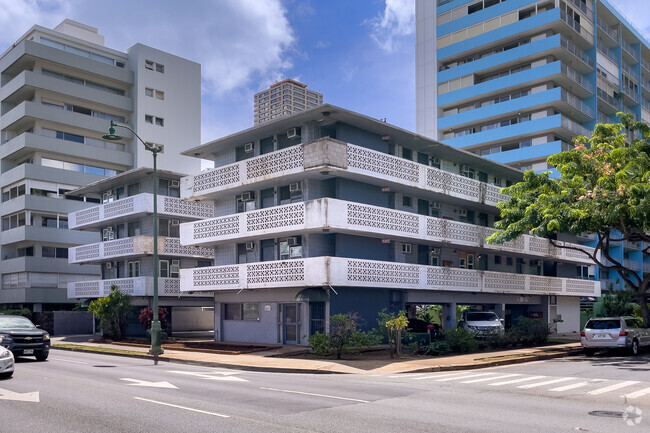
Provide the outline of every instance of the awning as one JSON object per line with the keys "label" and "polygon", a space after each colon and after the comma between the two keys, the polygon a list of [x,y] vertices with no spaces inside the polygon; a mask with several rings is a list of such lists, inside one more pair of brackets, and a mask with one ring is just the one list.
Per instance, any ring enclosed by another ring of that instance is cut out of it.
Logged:
{"label": "awning", "polygon": [[299,302],[325,302],[329,300],[329,296],[327,292],[322,288],[306,288],[301,291],[296,295],[295,300]]}

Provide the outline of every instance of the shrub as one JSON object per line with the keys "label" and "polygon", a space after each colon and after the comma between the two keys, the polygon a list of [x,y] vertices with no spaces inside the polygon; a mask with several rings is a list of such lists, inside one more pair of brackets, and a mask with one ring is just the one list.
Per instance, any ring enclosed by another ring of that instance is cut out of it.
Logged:
{"label": "shrub", "polygon": [[7,315],[14,315],[23,316],[29,319],[31,319],[32,315],[31,311],[28,309],[7,309],[5,310],[0,310],[0,313]]}
{"label": "shrub", "polygon": [[309,342],[314,353],[321,356],[326,355],[336,354],[337,359],[341,359],[342,353],[356,353],[363,347],[371,346],[378,343],[379,340],[376,333],[371,331],[365,332],[358,330],[359,317],[355,312],[348,314],[339,314],[333,315],[330,319],[330,334],[326,334],[318,332],[309,337]]}
{"label": "shrub", "polygon": [[126,324],[126,319],[131,307],[130,295],[121,293],[114,284],[111,288],[111,292],[108,296],[94,300],[88,305],[88,311],[92,312],[99,320],[99,325],[105,337],[118,340],[122,338]]}
{"label": "shrub", "polygon": [[452,350],[450,346],[447,342],[443,340],[439,340],[434,342],[430,345],[425,348],[425,355],[437,356],[441,356],[449,354]]}
{"label": "shrub", "polygon": [[530,345],[541,344],[547,342],[549,334],[549,329],[547,324],[543,320],[524,317],[519,317],[507,334],[510,334],[512,344],[517,344]]}
{"label": "shrub", "polygon": [[453,352],[459,352],[463,353],[474,352],[478,350],[480,346],[479,342],[472,333],[463,328],[457,328],[444,331],[444,340]]}
{"label": "shrub", "polygon": [[[150,307],[146,307],[141,309],[138,317],[138,321],[144,326],[146,330],[150,330],[153,319],[153,311]],[[158,307],[158,318],[161,324],[161,329],[164,330],[167,328],[167,310],[162,307]]]}

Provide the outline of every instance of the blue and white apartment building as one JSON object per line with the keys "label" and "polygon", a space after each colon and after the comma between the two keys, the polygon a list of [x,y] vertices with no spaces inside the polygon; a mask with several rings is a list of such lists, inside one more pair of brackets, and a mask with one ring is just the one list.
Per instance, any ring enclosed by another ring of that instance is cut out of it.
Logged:
{"label": "blue and white apartment building", "polygon": [[[498,312],[508,322],[520,316],[540,317],[551,323],[561,315],[558,332],[570,332],[579,330],[578,306],[580,297],[601,295],[598,281],[576,278],[576,266],[587,266],[585,256],[572,250],[554,248],[547,240],[527,235],[502,245],[488,245],[485,241],[498,217],[497,203],[505,198],[496,184],[505,186],[523,179],[519,170],[350,111],[327,104],[255,126],[184,152],[188,155],[214,161],[215,168],[181,179],[180,198],[214,204],[214,217],[179,224],[181,245],[214,250],[213,266],[180,269],[180,293],[207,294],[214,298],[215,340],[305,345],[310,334],[328,328],[328,319],[332,314],[357,312],[368,327],[375,327],[378,311],[412,310],[415,305],[442,304],[445,327],[456,326],[456,305],[473,305]],[[578,239],[560,236],[559,241],[575,243]]]}
{"label": "blue and white apartment building", "polygon": [[[609,123],[618,121],[617,112],[631,113],[638,119],[650,123],[650,44],[644,35],[616,9],[613,0],[416,0],[416,104],[418,133],[437,139],[446,144],[522,170],[552,171],[546,161],[548,156],[570,148],[573,138],[578,135],[588,135],[597,122]],[[613,256],[639,273],[650,273],[650,262],[644,260],[639,243],[620,243],[612,249]],[[624,287],[615,272],[576,268],[576,276],[603,280],[603,286]],[[580,241],[587,244],[594,241],[587,236]]]}

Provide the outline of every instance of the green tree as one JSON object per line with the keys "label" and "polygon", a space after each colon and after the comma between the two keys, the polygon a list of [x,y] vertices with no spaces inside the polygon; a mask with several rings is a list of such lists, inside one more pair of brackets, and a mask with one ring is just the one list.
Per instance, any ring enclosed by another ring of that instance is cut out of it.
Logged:
{"label": "green tree", "polygon": [[[502,193],[510,195],[509,199],[499,204],[502,219],[494,225],[500,230],[488,238],[488,243],[499,244],[528,233],[549,239],[553,246],[581,251],[602,269],[615,271],[631,290],[640,306],[644,322],[649,325],[648,302],[650,283],[650,274],[643,275],[610,255],[610,247],[626,242],[646,242],[642,254],[646,259],[650,254],[650,126],[642,122],[634,121],[630,114],[622,114],[620,124],[597,124],[590,138],[576,137],[574,149],[550,156],[547,161],[556,167],[562,179],[551,178],[548,173],[535,174],[532,170],[527,171],[522,182],[503,189]],[[596,234],[597,244],[593,251],[555,241],[557,233],[585,234],[590,233]]]}
{"label": "green tree", "polygon": [[631,301],[633,295],[630,291],[624,290],[610,290],[602,296],[602,315],[610,317],[632,315],[634,307]]}
{"label": "green tree", "polygon": [[111,293],[103,298],[99,298],[89,303],[88,310],[93,313],[100,323],[100,328],[103,332],[104,337],[120,340],[123,336],[126,323],[127,316],[131,308],[131,296],[127,294],[121,293],[114,284],[111,288]]}
{"label": "green tree", "polygon": [[326,334],[318,332],[309,337],[309,342],[312,349],[317,355],[323,355],[336,354],[337,359],[341,359],[343,353],[357,352],[361,347],[371,346],[378,343],[377,334],[371,331],[365,332],[358,330],[359,316],[355,313],[337,314],[330,317],[330,333]]}
{"label": "green tree", "polygon": [[408,319],[405,315],[401,315],[384,323],[388,331],[389,339],[389,343],[391,346],[391,357],[393,357],[393,352],[392,345],[395,344],[395,355],[399,357],[401,354],[401,346],[402,332],[408,325]]}

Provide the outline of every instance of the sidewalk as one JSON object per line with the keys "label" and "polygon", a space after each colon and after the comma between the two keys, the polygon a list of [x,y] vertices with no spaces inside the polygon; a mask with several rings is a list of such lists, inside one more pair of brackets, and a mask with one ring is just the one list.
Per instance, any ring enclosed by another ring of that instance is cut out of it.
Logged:
{"label": "sidewalk", "polygon": [[[226,354],[209,351],[196,351],[167,349],[158,359],[168,362],[256,371],[311,374],[318,373],[363,374],[390,374],[464,370],[520,363],[562,357],[582,353],[580,343],[573,342],[537,347],[439,357],[403,357],[399,359],[363,359],[348,361],[304,359],[290,356],[306,351],[306,347],[296,346],[275,346],[270,350],[262,351],[249,354]],[[131,352],[113,354],[123,356],[129,356],[152,359],[147,346],[115,343],[97,343],[87,341],[92,335],[52,337],[52,350],[76,350],[97,352],[91,348],[100,348]],[[576,340],[572,334],[564,339]],[[75,346],[67,348],[60,345]]]}

